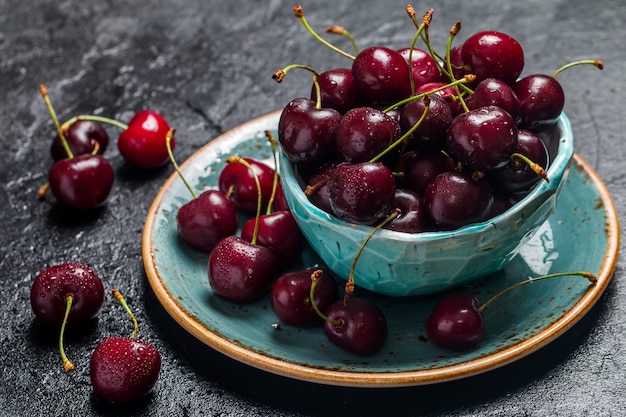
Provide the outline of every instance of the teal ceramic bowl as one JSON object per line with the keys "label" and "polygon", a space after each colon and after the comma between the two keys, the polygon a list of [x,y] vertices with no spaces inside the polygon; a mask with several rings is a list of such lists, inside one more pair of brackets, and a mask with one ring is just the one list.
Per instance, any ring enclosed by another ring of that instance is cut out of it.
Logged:
{"label": "teal ceramic bowl", "polygon": [[[450,288],[501,270],[519,251],[553,212],[558,201],[574,151],[572,129],[568,117],[564,114],[559,117],[557,126],[546,139],[552,160],[547,173],[550,182],[542,181],[523,199],[507,211],[487,221],[466,226],[453,231],[429,232],[410,234],[382,229],[375,234],[367,244],[357,263],[355,271],[355,285],[388,296],[403,296],[429,294]],[[342,278],[347,279],[356,254],[370,232],[372,227],[346,223],[318,208],[308,200],[293,165],[281,154],[281,181],[288,204],[305,236],[313,249],[334,273]]]}

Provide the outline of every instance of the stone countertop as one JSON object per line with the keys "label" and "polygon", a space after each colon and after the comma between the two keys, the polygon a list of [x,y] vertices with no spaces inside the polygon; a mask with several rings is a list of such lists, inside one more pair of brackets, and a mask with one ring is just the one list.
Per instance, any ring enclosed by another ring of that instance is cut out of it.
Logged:
{"label": "stone countertop", "polygon": [[[50,169],[49,142],[55,132],[37,87],[45,82],[61,120],[86,112],[127,120],[140,108],[159,110],[177,129],[177,159],[181,162],[214,137],[250,119],[283,107],[289,99],[309,93],[310,76],[294,73],[279,86],[270,78],[273,70],[291,63],[318,64],[321,70],[346,64],[344,60],[314,41],[292,15],[292,4],[277,0],[253,3],[209,0],[89,1],[36,1],[0,0],[0,159],[1,245],[0,272],[0,356],[3,360],[0,388],[0,415],[13,416],[294,416],[298,415],[561,416],[581,415],[614,416],[626,414],[626,293],[623,262],[619,261],[611,284],[591,311],[560,338],[524,359],[498,369],[466,379],[434,385],[387,389],[342,388],[307,383],[273,375],[234,361],[199,342],[175,322],[161,306],[146,279],[141,256],[141,236],[146,213],[161,184],[173,171],[170,166],[149,173],[127,167],[114,145],[106,152],[117,174],[114,189],[106,206],[86,216],[67,215],[50,196],[40,202],[35,195]],[[626,211],[625,124],[626,51],[624,47],[626,4],[618,0],[541,1],[507,2],[496,7],[486,0],[452,0],[436,5],[431,32],[435,45],[442,46],[454,21],[463,21],[462,35],[489,28],[513,34],[526,49],[526,71],[551,73],[565,62],[585,58],[601,58],[606,66],[602,73],[590,67],[574,69],[559,76],[567,96],[566,111],[572,120],[578,154],[592,166],[611,192],[620,217]],[[59,365],[55,330],[48,330],[33,317],[28,300],[31,281],[44,266],[71,260],[91,264],[109,285],[121,290],[135,310],[143,337],[153,342],[162,353],[163,367],[155,393],[130,406],[110,406],[93,395],[86,366],[95,344],[106,335],[126,332],[127,324],[116,308],[105,308],[95,322],[67,334],[66,345],[79,369],[66,375]],[[309,22],[318,29],[337,23],[348,28],[362,46],[377,43],[398,47],[407,46],[415,32],[404,11],[405,1],[302,1]],[[414,4],[420,15],[432,5]]]}

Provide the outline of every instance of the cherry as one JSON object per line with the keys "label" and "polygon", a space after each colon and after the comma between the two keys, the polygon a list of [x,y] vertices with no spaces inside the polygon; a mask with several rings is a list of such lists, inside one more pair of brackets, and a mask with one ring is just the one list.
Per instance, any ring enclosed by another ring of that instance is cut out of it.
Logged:
{"label": "cherry", "polygon": [[441,70],[430,54],[418,48],[412,48],[409,47],[398,50],[398,51],[408,64],[411,59],[411,67],[413,74],[413,81],[416,88],[426,83],[439,82],[441,81]]}
{"label": "cherry", "polygon": [[135,328],[130,337],[112,336],[106,338],[99,343],[93,352],[90,361],[90,378],[95,394],[103,400],[113,403],[127,403],[144,397],[152,391],[158,379],[161,367],[161,357],[154,345],[147,341],[136,338],[138,326],[135,318],[119,291],[113,290],[114,296],[122,305],[132,318]]}
{"label": "cherry", "polygon": [[[106,131],[101,124],[94,121],[86,120],[77,120],[66,127],[60,126],[64,131],[67,142],[71,150],[74,155],[91,154],[95,151],[99,154],[103,154],[107,147],[109,142],[109,137]],[[63,145],[61,137],[57,134],[53,140],[51,146],[51,152],[52,158],[56,161],[67,158],[67,153]]]}
{"label": "cherry", "polygon": [[274,251],[283,266],[288,266],[294,263],[298,258],[303,247],[304,237],[291,212],[287,210],[280,210],[260,216],[258,219],[254,217],[245,222],[242,228],[241,235],[242,239],[251,242],[253,238],[255,226],[258,230],[257,244],[270,248]]}
{"label": "cherry", "polygon": [[416,233],[432,229],[432,224],[428,215],[424,207],[423,201],[421,196],[415,192],[407,189],[396,189],[394,203],[393,207],[399,212],[398,216],[386,224],[384,227],[393,231],[409,233]]}
{"label": "cherry", "polygon": [[57,161],[52,167],[49,173],[49,183],[50,189],[58,202],[70,208],[82,210],[95,208],[105,203],[108,198],[114,182],[114,172],[110,163],[103,157],[99,155],[84,154],[77,156]]}
{"label": "cherry", "polygon": [[465,292],[457,291],[448,294],[439,302],[426,320],[426,331],[429,339],[436,345],[443,348],[457,351],[469,349],[476,347],[484,337],[485,331],[484,319],[482,314],[485,309],[498,298],[511,290],[526,284],[546,279],[567,276],[581,276],[590,281],[591,285],[595,285],[597,278],[592,274],[585,271],[554,273],[521,281],[506,288],[495,295],[481,305],[477,298]]}
{"label": "cherry", "polygon": [[237,163],[228,164],[222,169],[218,178],[218,188],[230,198],[238,209],[247,214],[254,214],[257,210],[257,187],[255,176],[257,177],[260,183],[262,199],[262,207],[266,208],[272,195],[274,184],[274,169],[268,165],[254,158],[244,157],[243,159],[251,166],[251,170],[243,164]]}
{"label": "cherry", "polygon": [[[320,91],[321,107],[334,109],[341,114],[345,114],[350,109],[356,106],[358,102],[358,93],[356,88],[355,88],[351,69],[347,68],[336,68],[319,73],[316,78]],[[312,86],[311,101],[317,101],[317,94],[315,86]]]}
{"label": "cherry", "polygon": [[513,85],[522,72],[524,65],[524,52],[519,42],[509,35],[491,30],[476,33],[466,39],[461,48],[461,56],[466,71],[477,76],[477,83],[487,78],[496,78],[501,80],[508,84]]}
{"label": "cherry", "polygon": [[74,366],[66,357],[63,346],[63,336],[66,323],[80,323],[94,318],[100,312],[104,299],[104,288],[101,280],[91,267],[77,262],[67,262],[48,267],[39,273],[31,285],[30,300],[32,310],[37,318],[46,325],[55,326],[61,326],[59,341],[59,347],[64,368],[67,372],[73,370]]}
{"label": "cherry", "polygon": [[[441,150],[445,145],[446,133],[453,119],[453,114],[449,104],[439,95],[434,94],[430,95],[429,109],[427,115],[418,127],[412,132],[409,144],[409,149]],[[410,129],[421,119],[425,108],[424,100],[415,100],[406,104],[401,111],[400,116],[400,126],[403,133],[407,132]]]}
{"label": "cherry", "polygon": [[341,115],[337,110],[330,108],[318,108],[313,101],[303,98],[297,98],[288,103],[281,113],[278,126],[278,137],[284,153],[291,162],[297,164],[318,165],[331,159],[334,152],[335,132],[341,120]]}
{"label": "cherry", "polygon": [[486,106],[460,114],[454,118],[449,128],[447,136],[447,146],[453,156],[459,160],[466,168],[483,171],[502,167],[508,162],[517,145],[517,125],[511,115],[501,108],[496,106]]}
{"label": "cherry", "polygon": [[[136,113],[129,122],[127,129],[122,132],[118,138],[117,145],[120,153],[126,162],[139,168],[146,169],[152,169],[160,167],[166,164],[169,160],[165,139],[166,135],[170,128],[166,120],[157,112],[150,110],[144,110]],[[175,148],[175,141],[172,139],[171,148]]]}
{"label": "cherry", "polygon": [[521,120],[521,115],[520,102],[512,87],[501,80],[493,78],[487,78],[479,83],[475,88],[473,93],[469,97],[465,98],[465,103],[470,111],[478,108],[493,105],[500,107],[509,113],[518,124]]}
{"label": "cherry", "polygon": [[514,90],[520,102],[521,116],[521,120],[520,125],[527,129],[534,129],[543,126],[551,126],[555,124],[556,120],[563,110],[565,102],[565,97],[563,89],[560,83],[552,76],[541,74],[533,74],[525,77],[518,81],[514,86]]}
{"label": "cherry", "polygon": [[328,182],[333,170],[337,167],[337,163],[329,163],[316,170],[310,175],[305,193],[313,204],[319,208],[320,208],[328,213],[332,213],[332,208],[329,197],[328,190]]}
{"label": "cherry", "polygon": [[334,169],[328,180],[328,193],[333,213],[339,218],[347,222],[363,224],[373,224],[379,221],[389,213],[394,200],[395,190],[395,181],[391,170],[380,162],[361,162],[359,163],[342,163]]}
{"label": "cherry", "polygon": [[354,59],[352,66],[352,72],[355,85],[363,99],[370,105],[378,103],[392,103],[397,102],[411,95],[411,90],[409,80],[409,67],[407,61],[399,52],[384,46],[373,46],[361,50]]}
{"label": "cherry", "polygon": [[427,211],[434,222],[443,229],[455,229],[470,224],[486,220],[490,214],[493,203],[493,191],[485,178],[463,171],[448,171],[436,176],[428,186],[424,194],[424,201]]}
{"label": "cherry", "polygon": [[406,157],[404,169],[403,184],[408,188],[416,192],[421,195],[423,195],[429,183],[438,175],[444,172],[455,169],[455,161],[443,152],[431,152],[411,151]]}
{"label": "cherry", "polygon": [[[301,269],[283,274],[273,283],[270,295],[271,307],[278,318],[287,325],[303,328],[322,324],[323,320],[316,312],[311,301],[310,293],[312,282],[311,276],[314,271],[310,269]],[[339,299],[339,291],[334,279],[326,272],[319,270],[318,281],[314,294],[315,302],[319,309],[325,310],[334,302]]]}
{"label": "cherry", "polygon": [[364,162],[370,160],[379,154],[397,140],[400,136],[400,127],[396,121],[381,111],[368,107],[358,107],[350,110],[344,115],[336,130],[336,145],[339,155],[344,161],[353,162]]}

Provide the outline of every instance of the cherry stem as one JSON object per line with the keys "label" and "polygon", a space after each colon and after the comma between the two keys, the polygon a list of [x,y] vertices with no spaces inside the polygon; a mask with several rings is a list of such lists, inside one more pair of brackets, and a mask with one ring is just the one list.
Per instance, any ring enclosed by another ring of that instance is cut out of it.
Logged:
{"label": "cherry stem", "polygon": [[292,64],[280,69],[276,70],[272,75],[272,79],[274,79],[277,83],[281,83],[284,79],[288,72],[294,69],[304,69],[312,73],[316,76],[319,75],[319,72],[309,66],[301,64]]}
{"label": "cherry stem", "polygon": [[[408,62],[409,68],[409,76],[410,82],[411,94],[414,94],[415,90],[415,84],[412,66],[412,62],[413,52],[415,45],[420,37],[425,27],[430,24],[430,20],[426,19],[426,15],[419,26],[418,24],[416,32],[414,36],[410,45]],[[417,23],[415,17],[415,11],[411,5],[407,5],[406,8],[407,12],[412,19],[414,23]]]}
{"label": "cherry stem", "polygon": [[173,152],[171,146],[171,141],[173,138],[176,129],[170,129],[166,134],[166,147],[170,161],[172,164],[175,170],[194,199],[197,198],[197,194],[191,186],[187,181],[179,167],[174,157]]}
{"label": "cherry stem", "polygon": [[604,67],[604,62],[598,59],[590,60],[592,59],[588,60],[585,60],[575,61],[567,64],[558,69],[553,73],[552,77],[555,78],[562,72],[565,70],[578,65],[591,65],[595,66],[599,69],[602,70]]}
{"label": "cherry stem", "polygon": [[63,369],[67,372],[73,371],[75,368],[74,364],[67,358],[64,347],[64,335],[66,326],[71,309],[74,299],[74,295],[70,293],[65,297],[66,303],[66,308],[63,320],[61,326],[59,340],[59,350],[62,362]]}
{"label": "cherry stem", "polygon": [[308,23],[306,19],[301,5],[297,5],[293,7],[293,11],[296,18],[298,18],[303,25],[310,34],[317,40],[332,50],[349,59],[353,61],[356,57],[344,51],[331,44],[318,35],[311,27]]}
{"label": "cherry stem", "polygon": [[314,293],[317,285],[323,274],[323,270],[315,270],[311,275],[311,279],[312,281],[309,294],[310,301],[312,306],[314,310],[323,320],[336,326],[342,326],[344,323],[344,321],[340,319],[336,320],[331,319],[320,310],[315,300]]}
{"label": "cherry stem", "polygon": [[61,129],[64,131],[70,126],[74,123],[78,121],[91,121],[98,122],[115,126],[123,130],[128,129],[128,125],[113,119],[101,116],[93,115],[79,115],[71,118],[65,122],[61,125]]}
{"label": "cherry stem", "polygon": [[348,279],[345,286],[344,303],[346,303],[349,297],[354,293],[355,285],[355,280],[354,278],[356,266],[359,259],[368,242],[374,235],[377,232],[382,228],[388,223],[400,215],[400,209],[394,209],[386,218],[370,231],[370,232],[359,248],[358,252],[355,256],[350,270]]}
{"label": "cherry stem", "polygon": [[336,25],[332,25],[328,27],[327,27],[325,31],[326,33],[345,36],[347,38],[348,38],[351,43],[356,54],[358,54],[359,50],[357,43],[355,39],[350,32],[343,27],[343,26]]}
{"label": "cherry stem", "polygon": [[426,117],[430,109],[430,99],[429,95],[423,95],[422,99],[424,103],[424,110],[419,120],[406,132],[398,139],[377,155],[368,162],[375,162],[379,160],[402,143],[406,143],[409,139],[415,130],[422,124]]}
{"label": "cherry stem", "polygon": [[[446,47],[446,58],[445,62],[447,67],[449,77],[454,81],[454,76],[451,61],[451,47],[453,39],[457,36],[461,29],[461,22],[457,21],[451,28]],[[458,85],[454,85],[454,88],[457,94],[457,96],[465,112],[468,112],[469,110],[462,96],[460,89]]]}
{"label": "cherry stem", "polygon": [[278,186],[279,179],[278,170],[278,163],[276,153],[276,146],[277,142],[273,134],[270,130],[265,130],[264,132],[267,139],[270,145],[273,159],[274,167],[272,190],[268,203],[266,211],[266,214],[271,214]]}
{"label": "cherry stem", "polygon": [[128,314],[133,322],[134,328],[130,338],[135,338],[138,332],[138,323],[136,318],[134,314],[128,305],[125,299],[121,293],[116,289],[111,289],[112,293],[114,297],[120,304]]}
{"label": "cherry stem", "polygon": [[527,284],[537,281],[558,277],[569,276],[582,276],[590,281],[591,285],[595,285],[597,281],[597,277],[593,274],[589,272],[585,271],[574,271],[572,272],[566,272],[549,274],[521,281],[501,291],[492,297],[484,303],[478,308],[478,312],[481,313],[495,300],[504,294],[513,289],[521,286]]}
{"label": "cherry stem", "polygon": [[304,191],[305,196],[310,196],[314,193],[325,184],[328,182],[329,178],[327,177],[322,179],[316,183],[311,185],[307,185]]}
{"label": "cherry stem", "polygon": [[250,243],[254,245],[257,242],[259,225],[259,219],[261,214],[262,202],[262,195],[260,182],[258,177],[256,173],[252,167],[245,159],[238,155],[234,155],[226,158],[226,163],[240,163],[246,167],[252,173],[257,189],[257,208],[255,218],[255,224],[251,241]]}
{"label": "cherry stem", "polygon": [[[528,158],[528,157],[522,154],[516,152],[511,155],[511,163],[514,164],[514,167],[522,163],[524,163],[528,165],[530,169],[542,178],[549,183],[550,181],[547,175],[546,171],[542,166]],[[518,162],[521,160],[523,162]]]}
{"label": "cherry stem", "polygon": [[66,137],[59,123],[58,118],[50,100],[49,96],[48,91],[44,84],[40,84],[39,88],[44,101],[49,112],[51,116],[56,129],[60,139],[63,147],[69,159],[74,157]]}

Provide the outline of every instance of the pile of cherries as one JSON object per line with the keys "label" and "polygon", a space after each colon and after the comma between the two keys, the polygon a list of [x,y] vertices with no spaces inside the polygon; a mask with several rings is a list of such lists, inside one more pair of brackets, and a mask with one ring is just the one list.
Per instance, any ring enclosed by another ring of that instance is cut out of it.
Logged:
{"label": "pile of cherries", "polygon": [[107,201],[114,183],[114,171],[112,165],[103,155],[109,144],[109,136],[102,124],[114,125],[122,130],[117,141],[119,153],[128,164],[141,169],[154,169],[166,165],[169,159],[165,142],[165,137],[170,128],[166,120],[158,113],[152,110],[144,110],[137,112],[126,125],[116,120],[94,115],[81,115],[73,117],[60,125],[46,88],[42,83],[40,90],[55,125],[57,132],[51,143],[50,151],[54,163],[49,172],[48,181],[39,191],[39,195],[42,199],[49,189],[60,204],[67,208],[78,210],[89,210],[101,206]]}
{"label": "pile of cherries", "polygon": [[[351,62],[349,66],[319,72],[305,65],[291,65],[275,72],[273,77],[280,83],[293,68],[303,68],[313,72],[314,83],[309,97],[295,98],[284,107],[279,121],[278,136],[283,151],[307,187],[305,191],[314,204],[344,221],[368,225],[378,224],[395,208],[400,209],[400,215],[386,226],[391,229],[411,233],[423,231],[449,230],[485,220],[504,211],[525,196],[539,180],[549,180],[545,173],[550,161],[541,132],[554,128],[564,106],[564,91],[555,77],[564,68],[583,63],[603,67],[599,60],[570,63],[552,75],[533,74],[520,78],[524,67],[524,52],[519,42],[508,34],[491,30],[474,33],[458,46],[450,46],[462,27],[459,22],[452,27],[445,54],[439,54],[432,49],[428,34],[433,12],[431,8],[418,23],[411,6],[406,7],[417,28],[414,42],[408,48],[394,49],[379,44],[358,50],[355,56],[341,51]],[[312,34],[326,44],[307,24],[301,6],[295,6],[294,13]],[[415,40],[425,40],[425,49],[415,48]]]}

